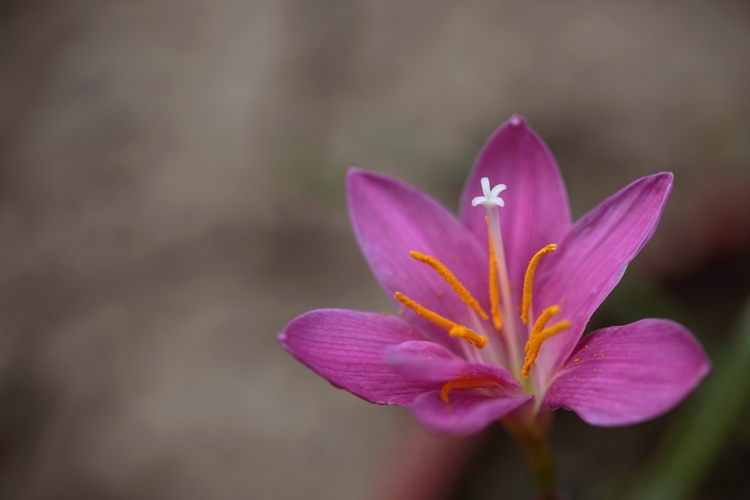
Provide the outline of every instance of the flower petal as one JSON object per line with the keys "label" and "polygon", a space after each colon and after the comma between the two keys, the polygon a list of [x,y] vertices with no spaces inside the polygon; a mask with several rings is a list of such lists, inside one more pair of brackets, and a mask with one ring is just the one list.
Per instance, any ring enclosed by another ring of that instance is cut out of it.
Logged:
{"label": "flower petal", "polygon": [[[388,176],[352,169],[347,176],[347,192],[350,216],[355,234],[372,271],[386,292],[391,296],[398,290],[420,304],[457,323],[466,324],[471,321],[473,313],[458,297],[450,286],[429,266],[413,259],[408,253],[413,250],[435,257],[448,267],[487,311],[488,295],[486,253],[471,232],[439,203],[415,188]],[[446,331],[406,310],[408,319],[435,340],[457,349],[457,339],[449,337]],[[402,305],[396,302],[398,309],[403,309]]]}
{"label": "flower petal", "polygon": [[519,395],[523,393],[523,389],[513,376],[503,367],[490,363],[472,363],[459,358],[442,346],[436,343],[427,341],[409,341],[386,349],[385,356],[387,362],[397,370],[412,379],[422,381],[446,382],[464,378],[479,378],[492,377],[505,385],[506,393],[510,395]]}
{"label": "flower petal", "polygon": [[660,319],[646,319],[629,325],[599,330],[583,338],[546,394],[544,406],[551,409],[561,407],[575,411],[582,419],[592,425],[611,426],[634,424],[653,418],[671,409],[687,396],[710,371],[710,363],[698,342],[687,330],[677,323]]}
{"label": "flower petal", "polygon": [[290,322],[277,338],[285,350],[335,386],[346,390],[372,403],[409,406],[415,397],[422,393],[440,388],[440,384],[434,383],[416,382],[406,377],[385,363],[384,352],[386,347],[413,339],[416,332],[400,318],[372,313],[329,309],[308,312]]}
{"label": "flower petal", "polygon": [[522,117],[515,115],[498,129],[484,145],[466,182],[461,198],[459,215],[486,246],[487,234],[484,210],[480,207],[472,207],[471,202],[474,197],[483,195],[479,179],[488,177],[492,186],[502,183],[508,188],[501,194],[506,206],[499,209],[504,244],[510,281],[515,285],[515,304],[519,302],[524,273],[531,258],[540,249],[549,243],[557,243],[571,225],[570,211],[564,184],[554,157],[541,139],[528,125]]}
{"label": "flower petal", "polygon": [[472,390],[457,390],[450,393],[450,406],[443,402],[440,396],[440,391],[428,392],[416,398],[412,406],[412,411],[418,421],[427,429],[436,433],[456,435],[466,435],[479,431],[494,421],[501,418],[534,397],[532,396],[508,397],[493,397],[479,394]]}
{"label": "flower petal", "polygon": [[566,359],[580,338],[591,315],[621,279],[627,265],[650,239],[657,225],[671,190],[673,178],[672,173],[661,173],[639,179],[613,195],[579,220],[559,244],[557,250],[544,258],[539,268],[535,285],[534,309],[537,315],[545,308],[557,303],[563,311],[556,318],[569,320],[572,324],[570,328],[545,342],[542,346],[538,361],[541,380],[549,380],[558,366]]}

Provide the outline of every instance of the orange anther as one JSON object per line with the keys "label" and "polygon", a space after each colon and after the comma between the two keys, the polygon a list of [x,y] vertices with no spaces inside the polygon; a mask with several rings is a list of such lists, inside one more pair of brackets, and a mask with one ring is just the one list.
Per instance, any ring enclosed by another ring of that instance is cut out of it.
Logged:
{"label": "orange anther", "polygon": [[487,320],[488,316],[482,308],[479,303],[449,269],[437,259],[431,256],[413,250],[409,252],[411,257],[432,267],[453,289],[463,302],[476,311],[483,320]]}
{"label": "orange anther", "polygon": [[502,317],[499,308],[499,292],[498,273],[497,262],[495,254],[490,230],[488,225],[489,257],[489,296],[492,320],[496,331],[500,332],[502,325]]}
{"label": "orange anther", "polygon": [[418,315],[430,321],[447,330],[451,336],[463,338],[479,348],[483,347],[489,339],[485,336],[481,335],[466,327],[458,324],[424,307],[400,292],[396,292],[394,295],[397,300],[414,311]]}
{"label": "orange anther", "polygon": [[474,378],[463,378],[447,382],[442,386],[440,398],[446,404],[450,405],[449,393],[453,390],[458,389],[495,389],[499,387],[503,388],[507,387],[505,383],[493,377],[478,377]]}
{"label": "orange anther", "polygon": [[560,312],[560,306],[554,305],[545,309],[537,319],[525,347],[526,355],[521,373],[524,379],[528,378],[528,374],[539,353],[541,346],[544,341],[571,326],[570,321],[564,320],[556,323],[549,327],[545,326],[551,318]]}
{"label": "orange anther", "polygon": [[529,319],[529,313],[532,301],[532,288],[535,272],[543,255],[557,249],[557,244],[549,244],[544,247],[535,254],[530,261],[525,274],[523,288],[521,318],[523,323],[528,325]]}

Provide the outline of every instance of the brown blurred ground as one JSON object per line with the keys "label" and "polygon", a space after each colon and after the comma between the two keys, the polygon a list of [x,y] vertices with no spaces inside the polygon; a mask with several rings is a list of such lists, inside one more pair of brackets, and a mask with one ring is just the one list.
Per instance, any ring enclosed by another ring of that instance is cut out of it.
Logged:
{"label": "brown blurred ground", "polygon": [[371,406],[329,386],[282,352],[274,336],[295,315],[317,306],[391,310],[367,270],[349,230],[343,202],[343,174],[349,165],[399,174],[455,207],[461,183],[482,141],[513,112],[523,113],[551,146],[566,177],[576,217],[635,177],[662,170],[676,171],[675,191],[656,238],[635,267],[653,275],[679,274],[699,262],[707,248],[743,246],[750,238],[750,5],[741,1],[629,2],[365,1],[323,0],[98,2],[4,1],[0,14],[0,498],[227,499],[366,499],[383,478],[409,425],[406,411]]}

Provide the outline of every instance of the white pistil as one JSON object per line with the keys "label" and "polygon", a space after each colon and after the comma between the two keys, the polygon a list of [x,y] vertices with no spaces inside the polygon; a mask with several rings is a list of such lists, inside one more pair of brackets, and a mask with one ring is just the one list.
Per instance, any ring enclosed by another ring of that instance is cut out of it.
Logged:
{"label": "white pistil", "polygon": [[472,201],[472,206],[476,207],[477,205],[481,204],[488,210],[493,207],[504,207],[504,203],[503,199],[499,197],[499,194],[507,188],[504,184],[499,184],[490,189],[490,183],[488,177],[483,177],[481,180],[481,185],[483,193],[483,196],[475,197]]}
{"label": "white pistil", "polygon": [[490,183],[488,177],[482,177],[481,182],[483,196],[475,197],[472,201],[472,206],[482,205],[485,207],[497,265],[499,282],[501,293],[500,301],[503,309],[505,336],[508,344],[510,369],[511,373],[520,376],[521,365],[520,360],[520,351],[517,344],[518,340],[515,317],[512,307],[511,292],[507,269],[499,217],[498,207],[504,207],[504,201],[498,195],[507,188],[504,184],[499,184],[490,189]]}

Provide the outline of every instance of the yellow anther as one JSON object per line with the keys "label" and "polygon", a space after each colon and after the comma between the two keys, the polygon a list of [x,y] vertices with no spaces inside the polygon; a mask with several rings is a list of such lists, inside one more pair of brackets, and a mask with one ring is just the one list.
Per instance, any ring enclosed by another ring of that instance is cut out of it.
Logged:
{"label": "yellow anther", "polygon": [[430,321],[447,330],[451,336],[463,338],[476,346],[482,349],[489,339],[485,336],[479,335],[472,330],[456,323],[424,307],[408,297],[397,291],[394,296],[398,300],[407,307],[411,309],[420,316]]}
{"label": "yellow anther", "polygon": [[453,289],[463,302],[477,312],[484,321],[489,318],[478,302],[465,287],[446,266],[437,259],[431,256],[413,250],[409,252],[411,257],[432,267]]}
{"label": "yellow anther", "polygon": [[529,345],[538,334],[542,332],[545,327],[547,322],[554,316],[560,313],[561,309],[558,305],[553,305],[543,310],[543,311],[537,319],[535,323],[526,346],[526,350],[528,351]]}
{"label": "yellow anther", "polygon": [[453,327],[449,331],[450,336],[462,338],[470,342],[479,348],[483,348],[488,340],[487,336],[480,335],[468,328],[457,324]]}
{"label": "yellow anther", "polygon": [[524,379],[528,378],[528,374],[539,353],[542,343],[546,340],[571,326],[570,321],[564,320],[556,323],[548,327],[545,326],[551,318],[560,312],[560,307],[555,305],[545,309],[537,319],[535,323],[525,348],[526,355],[521,373]]}
{"label": "yellow anther", "polygon": [[529,313],[532,301],[532,286],[535,272],[543,255],[557,249],[557,244],[549,244],[544,247],[535,254],[530,261],[525,274],[523,286],[522,305],[521,317],[523,324],[528,324],[529,320]]}
{"label": "yellow anther", "polygon": [[450,381],[446,383],[442,386],[440,399],[450,407],[450,402],[449,395],[450,391],[457,389],[495,389],[499,387],[504,388],[506,387],[505,383],[493,377],[479,377],[475,378],[466,378]]}
{"label": "yellow anther", "polygon": [[502,325],[502,317],[499,308],[499,294],[498,271],[492,238],[490,232],[489,225],[488,226],[489,256],[489,296],[492,320],[496,331],[500,332]]}

